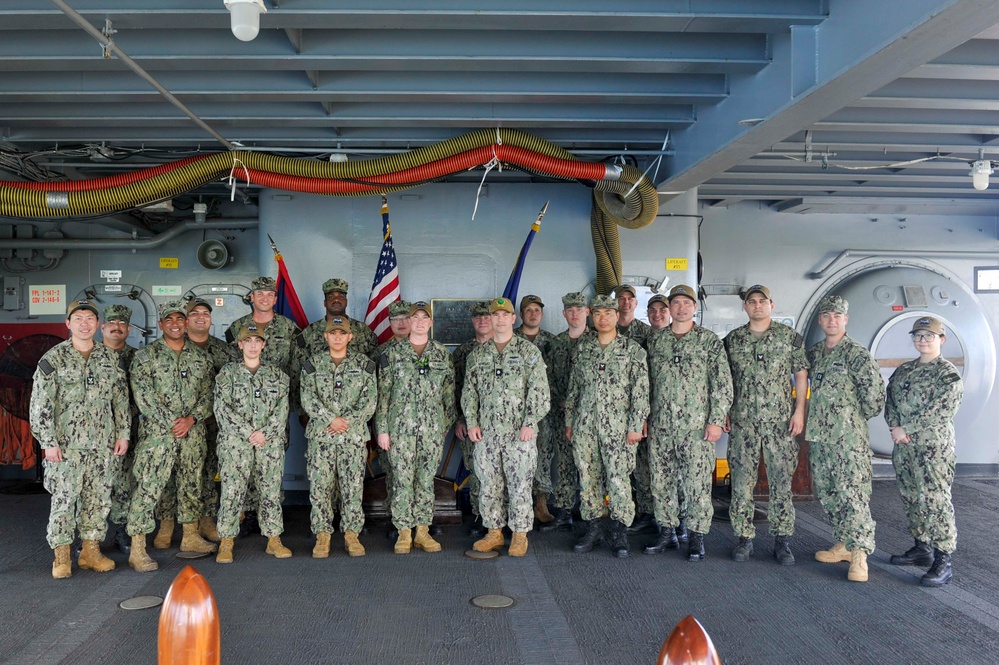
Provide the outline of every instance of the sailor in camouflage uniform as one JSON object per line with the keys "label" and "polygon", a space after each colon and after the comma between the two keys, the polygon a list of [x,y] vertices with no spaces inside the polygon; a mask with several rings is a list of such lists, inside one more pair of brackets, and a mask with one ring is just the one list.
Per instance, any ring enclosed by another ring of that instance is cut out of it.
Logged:
{"label": "sailor in camouflage uniform", "polygon": [[663,528],[657,541],[646,546],[645,554],[657,554],[679,546],[675,531],[679,523],[678,492],[688,501],[688,559],[695,561],[704,558],[703,536],[709,531],[713,514],[711,487],[715,458],[715,444],[720,437],[733,396],[731,375],[721,340],[712,332],[695,324],[693,318],[697,308],[697,294],[689,285],[678,285],[671,289],[668,298],[672,322],[668,328],[652,336],[648,342],[651,394],[651,414],[648,431],[656,519]]}
{"label": "sailor in camouflage uniform", "polygon": [[129,565],[139,572],[151,572],[159,566],[146,552],[146,535],[154,530],[154,510],[175,468],[178,494],[177,517],[183,528],[181,551],[198,552],[215,552],[216,546],[199,536],[198,523],[202,510],[201,485],[204,460],[206,455],[205,422],[212,414],[212,383],[214,372],[208,355],[184,337],[187,326],[186,309],[180,301],[170,301],[159,306],[160,323],[163,337],[139,350],[134,357],[130,373],[132,393],[142,415],[133,471],[137,483],[130,507],[127,531],[132,537]]}
{"label": "sailor in camouflage uniform", "polygon": [[815,558],[823,563],[850,562],[848,577],[850,581],[864,582],[868,580],[867,555],[875,550],[875,524],[870,511],[872,472],[868,420],[879,414],[885,404],[886,392],[878,364],[865,348],[846,335],[848,319],[848,303],[842,296],[824,296],[819,304],[818,322],[826,338],[809,349],[808,356],[811,393],[805,436],[809,443],[815,491],[830,522],[837,542],[831,549],[816,552]]}
{"label": "sailor in camouflage uniform", "polygon": [[485,532],[480,511],[480,483],[474,468],[473,450],[475,445],[467,436],[467,426],[461,406],[461,397],[463,390],[468,356],[474,348],[491,340],[493,336],[492,322],[488,301],[472,304],[470,311],[475,337],[463,343],[453,351],[452,356],[455,372],[456,417],[455,432],[462,453],[463,463],[469,475],[466,480],[468,487],[473,522],[468,534],[473,537],[482,536]]}
{"label": "sailor in camouflage uniform", "polygon": [[[548,498],[552,491],[551,465],[553,456],[554,434],[552,424],[553,412],[549,411],[540,424],[536,438],[538,450],[538,464],[533,484],[534,506],[534,514],[539,523],[546,524],[554,519],[548,508]],[[526,295],[521,300],[519,309],[522,321],[521,325],[514,329],[514,334],[534,343],[541,352],[547,367],[549,386],[552,382],[552,367],[550,355],[554,335],[540,328],[544,314],[544,304],[541,298],[535,295]]]}
{"label": "sailor in camouflage uniform", "polygon": [[516,319],[512,302],[506,298],[496,298],[490,304],[494,335],[492,341],[476,346],[469,355],[461,401],[468,428],[468,436],[474,443],[474,464],[481,483],[481,507],[484,525],[489,529],[487,535],[474,543],[473,548],[482,552],[500,549],[504,543],[502,528],[507,524],[514,534],[508,552],[509,556],[525,556],[528,546],[527,533],[533,526],[531,490],[537,462],[537,448],[534,440],[538,424],[550,409],[550,395],[545,364],[540,351],[530,341],[513,335],[513,324]]}
{"label": "sailor in camouflage uniform", "polygon": [[409,312],[412,330],[409,339],[395,344],[381,356],[378,377],[378,405],[376,413],[376,426],[379,446],[391,459],[393,489],[391,515],[399,535],[394,548],[396,554],[408,554],[413,546],[427,552],[439,552],[442,546],[428,534],[434,511],[434,475],[440,463],[443,439],[455,419],[454,373],[451,355],[442,344],[428,339],[433,320],[429,303],[414,302]]}
{"label": "sailor in camouflage uniform", "polygon": [[221,481],[221,504],[219,515],[218,531],[221,541],[216,561],[222,563],[232,563],[234,539],[239,531],[239,518],[251,477],[259,495],[259,521],[261,534],[268,539],[266,553],[279,558],[289,558],[293,552],[282,544],[283,520],[281,504],[281,483],[284,470],[286,427],[289,415],[289,377],[276,366],[261,363],[261,356],[266,344],[266,333],[255,325],[243,327],[236,338],[243,355],[242,360],[226,364],[216,376],[214,392],[214,411],[218,426],[218,453]]}
{"label": "sailor in camouflage uniform", "polygon": [[[130,542],[125,529],[129,507],[134,486],[132,471],[134,459],[134,446],[130,445],[126,453],[113,459],[114,475],[111,493],[111,506],[109,518],[115,528],[114,539],[115,546],[126,556],[130,554]],[[105,307],[103,314],[104,322],[101,326],[102,344],[118,354],[126,374],[137,349],[126,342],[130,332],[131,308],[117,303]],[[130,420],[129,441],[134,443],[137,439],[139,413],[126,380],[126,388],[128,392]]]}
{"label": "sailor in camouflage uniform", "polygon": [[[729,418],[731,431],[728,448],[732,492],[730,512],[732,528],[740,542],[731,554],[734,561],[747,561],[752,554],[755,529],[752,519],[755,511],[753,492],[757,482],[761,453],[765,463],[770,494],[768,510],[770,532],[774,537],[774,557],[782,566],[796,563],[790,548],[795,516],[791,481],[798,464],[798,445],[795,439],[804,429],[808,366],[802,337],[790,327],[771,320],[773,301],[768,287],[758,284],[749,287],[743,294],[744,309],[749,317],[748,323],[733,330],[725,337],[724,343],[733,378],[734,399]],[[792,398],[791,375],[795,392]]]}
{"label": "sailor in camouflage uniform", "polygon": [[555,477],[553,488],[553,504],[556,510],[554,520],[540,527],[541,532],[560,531],[571,531],[572,525],[571,511],[579,483],[579,476],[573,455],[572,443],[565,435],[566,427],[565,406],[575,349],[582,337],[588,333],[587,320],[590,313],[585,296],[579,292],[571,292],[563,296],[563,315],[570,329],[555,336],[550,347],[551,372],[551,407],[553,450]]}
{"label": "sailor in camouflage uniform", "polygon": [[325,316],[306,327],[299,342],[305,357],[310,357],[318,353],[329,353],[325,333],[328,322],[334,317],[342,318],[349,321],[352,338],[350,345],[351,352],[371,356],[378,346],[377,337],[364,321],[351,319],[346,313],[348,302],[347,295],[349,286],[347,281],[339,278],[333,278],[325,281],[322,286],[324,297]]}
{"label": "sailor in camouflage uniform", "polygon": [[963,396],[963,383],[955,366],[941,355],[941,348],[946,340],[946,332],[941,320],[925,315],[915,320],[910,334],[920,357],[899,366],[889,380],[885,416],[894,444],[893,461],[899,489],[915,545],[903,554],[890,557],[893,565],[913,565],[930,567],[921,580],[922,585],[934,587],[949,583],[952,577],[951,555],[956,548],[957,536],[951,492],[956,465],[954,420]]}
{"label": "sailor in camouflage uniform", "polygon": [[580,516],[589,523],[587,532],[574,549],[578,552],[589,552],[601,539],[604,485],[609,496],[611,549],[618,558],[631,555],[626,530],[634,519],[635,509],[631,487],[631,475],[635,465],[635,453],[649,410],[649,376],[645,350],[637,343],[617,334],[618,304],[611,296],[597,295],[590,304],[596,335],[585,335],[576,346],[565,405],[566,436],[572,443],[581,482]]}
{"label": "sailor in camouflage uniform", "polygon": [[54,552],[52,574],[55,579],[70,578],[72,568],[70,546],[78,529],[83,543],[78,566],[102,573],[114,569],[115,563],[101,553],[99,546],[106,534],[108,514],[111,506],[111,487],[117,471],[115,458],[124,456],[129,446],[130,417],[126,376],[122,358],[104,344],[95,344],[93,338],[98,329],[98,310],[91,300],[78,300],[69,305],[66,322],[71,338],[56,345],[41,358],[34,374],[29,417],[32,433],[43,449],[44,487],[52,496],[46,540]]}
{"label": "sailor in camouflage uniform", "polygon": [[305,432],[308,439],[306,459],[310,483],[311,525],[316,537],[313,558],[328,558],[335,509],[334,500],[337,487],[340,494],[341,525],[345,532],[345,546],[349,556],[363,556],[366,552],[357,537],[363,526],[362,495],[367,442],[370,436],[368,424],[376,409],[377,392],[374,362],[362,353],[348,350],[352,335],[350,321],[345,317],[333,317],[326,323],[328,351],[314,355],[303,364],[301,383],[302,407],[310,418]]}
{"label": "sailor in camouflage uniform", "polygon": [[651,327],[643,321],[636,319],[635,314],[638,302],[636,289],[630,285],[622,285],[615,288],[614,296],[618,303],[620,318],[618,325],[618,333],[622,336],[632,340],[645,348],[647,339],[651,333]]}

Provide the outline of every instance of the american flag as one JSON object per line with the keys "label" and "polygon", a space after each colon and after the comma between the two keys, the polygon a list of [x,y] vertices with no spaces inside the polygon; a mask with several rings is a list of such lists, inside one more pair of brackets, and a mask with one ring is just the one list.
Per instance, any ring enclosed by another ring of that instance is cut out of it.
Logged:
{"label": "american flag", "polygon": [[387,199],[383,195],[381,211],[384,239],[368,303],[365,322],[377,336],[379,344],[386,341],[393,336],[389,324],[389,304],[400,299],[400,290],[398,268],[391,232]]}

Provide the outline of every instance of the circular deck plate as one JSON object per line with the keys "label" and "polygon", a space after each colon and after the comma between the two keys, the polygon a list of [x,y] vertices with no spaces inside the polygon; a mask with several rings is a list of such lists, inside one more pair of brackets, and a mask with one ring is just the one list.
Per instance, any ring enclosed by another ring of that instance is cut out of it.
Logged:
{"label": "circular deck plate", "polygon": [[176,554],[176,558],[181,559],[199,559],[210,556],[213,553],[187,552],[179,552]]}
{"label": "circular deck plate", "polygon": [[514,604],[514,600],[508,596],[492,594],[487,594],[472,598],[470,602],[477,607],[488,609],[498,609],[509,608]]}
{"label": "circular deck plate", "polygon": [[469,558],[481,560],[497,558],[499,555],[498,551],[493,550],[486,552],[481,552],[471,549],[464,551],[464,555]]}
{"label": "circular deck plate", "polygon": [[124,610],[137,610],[148,609],[160,606],[163,602],[163,598],[155,596],[139,596],[122,601],[118,606]]}

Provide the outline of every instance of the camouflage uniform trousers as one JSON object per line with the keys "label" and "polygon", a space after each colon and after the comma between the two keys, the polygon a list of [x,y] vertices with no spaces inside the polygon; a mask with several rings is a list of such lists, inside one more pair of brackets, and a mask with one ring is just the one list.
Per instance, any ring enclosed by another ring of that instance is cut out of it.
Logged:
{"label": "camouflage uniform trousers", "polygon": [[131,499],[134,492],[135,484],[133,472],[135,454],[134,446],[130,446],[125,455],[112,458],[112,474],[111,505],[109,515],[110,521],[117,525],[125,525],[127,522]]}
{"label": "camouflage uniform trousers", "polygon": [[336,443],[309,441],[306,456],[308,478],[310,482],[311,526],[313,533],[325,532],[330,533],[334,532],[333,523],[339,497],[342,530],[360,532],[364,524],[362,505],[363,483],[367,451],[363,440],[337,435],[340,440]]}
{"label": "camouflage uniform trousers", "polygon": [[199,423],[193,426],[184,439],[177,439],[172,436],[146,436],[138,444],[133,470],[136,486],[130,507],[127,531],[129,535],[139,535],[151,533],[155,529],[154,512],[175,471],[176,475],[177,499],[176,520],[182,524],[196,523],[202,515],[202,475],[206,449],[205,430],[203,425]]}
{"label": "camouflage uniform trousers", "polygon": [[554,433],[549,413],[539,424],[536,440],[537,444],[537,465],[532,487],[533,493],[548,496],[553,490],[551,465],[554,457]]}
{"label": "camouflage uniform trousers", "polygon": [[519,441],[519,430],[512,432],[484,432],[482,440],[474,444],[473,456],[475,469],[480,481],[480,507],[484,526],[490,529],[499,529],[506,525],[514,532],[527,532],[532,529],[534,520],[532,486],[537,464],[537,443],[533,440]]}
{"label": "camouflage uniform trousers", "polygon": [[442,455],[440,431],[435,427],[429,427],[427,432],[397,433],[392,439],[388,456],[391,460],[392,474],[392,499],[391,510],[392,522],[397,529],[413,528],[418,525],[428,525],[432,522],[434,510],[434,477]]}
{"label": "camouflage uniform trousers", "polygon": [[737,536],[755,538],[756,530],[752,520],[755,509],[753,491],[757,483],[761,451],[766,468],[769,490],[768,516],[771,535],[791,536],[794,532],[795,510],[793,505],[792,478],[798,464],[799,445],[789,434],[785,423],[752,422],[747,424],[734,425],[729,439],[728,458],[731,475],[731,499],[730,514],[733,531]]}
{"label": "camouflage uniform trousers", "polygon": [[[213,417],[206,425],[206,453],[202,472],[201,489],[201,501],[202,505],[200,516],[215,516],[218,512],[220,503],[219,484],[216,479],[219,473],[219,462],[217,451],[218,428]],[[170,480],[161,495],[156,507],[155,516],[157,520],[170,519],[175,521],[177,514],[177,489],[176,476],[178,469],[175,467]],[[253,506],[257,506],[256,490],[251,478],[251,490],[253,497]]]}
{"label": "camouflage uniform trousers", "polygon": [[587,432],[574,431],[572,438],[574,457],[581,481],[580,504],[580,514],[585,521],[600,518],[604,511],[604,491],[606,487],[611,518],[630,526],[635,517],[635,505],[632,494],[630,476],[635,468],[636,446],[627,444],[625,432],[599,432],[595,434]]}
{"label": "camouflage uniform trousers", "polygon": [[935,549],[949,553],[956,549],[957,536],[951,490],[955,475],[956,454],[952,443],[934,438],[927,440],[914,433],[910,434],[911,444],[895,444],[892,459],[903,504],[908,520],[910,533],[916,540],[928,543]]}
{"label": "camouflage uniform trousers", "polygon": [[467,485],[469,489],[469,494],[472,513],[475,517],[481,515],[480,508],[480,496],[481,488],[478,476],[475,471],[474,456],[474,450],[475,444],[466,436],[465,440],[459,440],[464,465],[469,474],[467,481]]}
{"label": "camouflage uniform trousers", "polygon": [[111,486],[114,476],[114,457],[111,449],[102,447],[92,450],[62,449],[63,462],[50,462],[43,459],[44,473],[43,486],[51,495],[51,505],[47,533],[48,544],[53,549],[59,546],[71,544],[78,528],[81,539],[103,542],[107,531],[107,519],[111,504]]}
{"label": "camouflage uniform trousers", "polygon": [[651,474],[648,438],[643,438],[637,445],[635,467],[632,478],[632,483],[634,491],[636,510],[639,514],[653,514],[654,508],[651,487]]}
{"label": "camouflage uniform trousers", "polygon": [[284,468],[285,452],[282,442],[269,442],[260,447],[254,446],[245,441],[220,441],[218,447],[218,460],[221,479],[221,504],[218,514],[218,532],[220,537],[235,538],[239,532],[240,516],[249,484],[252,479],[259,492],[258,517],[261,534],[266,537],[278,536],[283,533],[283,516],[281,504],[281,485]]}
{"label": "camouflage uniform trousers", "polygon": [[845,438],[835,442],[809,442],[815,492],[832,526],[835,540],[843,542],[849,550],[859,549],[871,553],[875,548],[875,524],[870,511],[870,500],[872,489],[872,471],[869,447],[866,440]]}
{"label": "camouflage uniform trousers", "polygon": [[572,442],[565,437],[565,429],[564,418],[557,418],[554,422],[552,435],[554,471],[555,478],[553,486],[553,505],[557,508],[569,509],[574,505],[576,493],[579,487],[579,475],[574,458]]}
{"label": "camouflage uniform trousers", "polygon": [[649,434],[652,487],[656,519],[662,526],[675,528],[679,525],[681,496],[686,502],[686,525],[689,530],[703,534],[709,533],[713,514],[713,507],[711,498],[713,470],[715,463],[715,444],[704,440],[704,429],[685,430],[662,429],[650,426]]}

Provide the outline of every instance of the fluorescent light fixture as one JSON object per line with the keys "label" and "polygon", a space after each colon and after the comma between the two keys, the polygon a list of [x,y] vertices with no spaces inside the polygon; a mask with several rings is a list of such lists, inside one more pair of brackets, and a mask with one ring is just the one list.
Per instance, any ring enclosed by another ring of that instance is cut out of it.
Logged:
{"label": "fluorescent light fixture", "polygon": [[237,39],[246,42],[252,41],[258,34],[259,28],[260,14],[268,11],[261,0],[224,0],[224,4],[231,14],[231,31]]}

